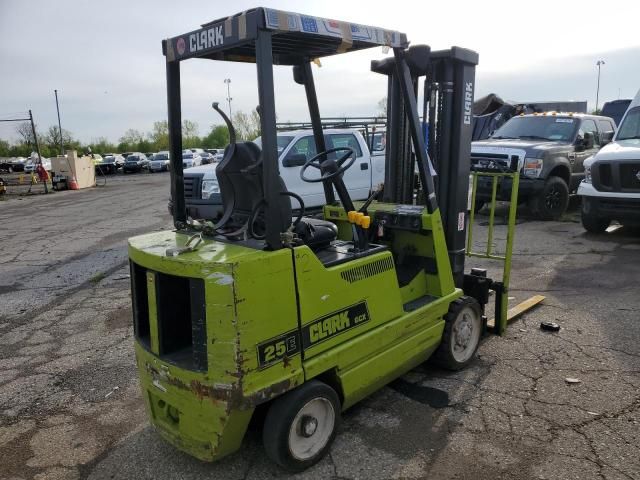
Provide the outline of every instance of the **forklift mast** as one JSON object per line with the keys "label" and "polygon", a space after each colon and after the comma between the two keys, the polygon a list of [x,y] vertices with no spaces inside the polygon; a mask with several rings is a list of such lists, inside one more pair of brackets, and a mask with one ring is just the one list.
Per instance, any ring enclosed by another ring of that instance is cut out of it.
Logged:
{"label": "forklift mast", "polygon": [[475,84],[475,68],[478,63],[478,53],[458,47],[431,53],[431,69],[425,81],[425,111],[428,111],[429,153],[437,173],[435,187],[442,218],[455,284],[462,288],[464,276],[466,229],[466,215],[468,204],[472,126],[472,112]]}
{"label": "forklift mast", "polygon": [[[429,208],[431,188],[428,184],[431,174],[431,166],[435,171],[433,178],[437,203],[441,214],[449,256],[456,285],[462,288],[464,277],[466,218],[469,186],[472,109],[475,80],[475,67],[478,62],[478,53],[455,46],[447,50],[431,52],[429,46],[419,45],[400,53],[406,58],[407,78],[403,79],[397,64],[397,57],[371,62],[371,70],[388,76],[387,115],[387,140],[385,164],[385,184],[383,202],[412,204],[417,187],[414,172],[417,159],[420,182],[418,200],[423,196]],[[405,89],[416,104],[420,77],[425,77],[422,128],[420,134],[422,142],[427,145],[424,164],[416,154],[412,140],[414,127],[411,120],[412,112],[406,108],[410,102],[403,97]]]}

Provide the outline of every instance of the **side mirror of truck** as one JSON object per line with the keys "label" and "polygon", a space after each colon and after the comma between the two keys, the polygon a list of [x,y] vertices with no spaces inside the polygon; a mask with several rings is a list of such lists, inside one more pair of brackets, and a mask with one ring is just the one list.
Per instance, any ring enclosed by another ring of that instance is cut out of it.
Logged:
{"label": "side mirror of truck", "polygon": [[585,132],[584,137],[583,144],[584,142],[584,148],[588,150],[594,147],[594,136],[592,132]]}
{"label": "side mirror of truck", "polygon": [[614,134],[614,132],[612,131],[606,131],[608,132],[604,132],[601,137],[601,146],[604,146],[612,141]]}
{"label": "side mirror of truck", "polygon": [[306,155],[298,153],[294,154],[293,153],[287,155],[283,160],[283,167],[291,167],[302,166],[306,163],[307,159]]}

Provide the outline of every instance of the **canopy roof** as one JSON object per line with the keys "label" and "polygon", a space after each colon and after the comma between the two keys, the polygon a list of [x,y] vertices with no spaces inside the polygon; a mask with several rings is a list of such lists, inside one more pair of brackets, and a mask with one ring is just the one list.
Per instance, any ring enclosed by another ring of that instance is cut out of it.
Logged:
{"label": "canopy roof", "polygon": [[274,64],[285,65],[293,65],[321,57],[378,46],[407,47],[408,43],[404,33],[381,28],[334,20],[260,7],[204,24],[202,28],[163,41],[163,50],[168,62],[180,61],[191,58],[205,58],[217,60],[248,62],[255,62],[257,31],[263,29],[273,31],[272,44]]}

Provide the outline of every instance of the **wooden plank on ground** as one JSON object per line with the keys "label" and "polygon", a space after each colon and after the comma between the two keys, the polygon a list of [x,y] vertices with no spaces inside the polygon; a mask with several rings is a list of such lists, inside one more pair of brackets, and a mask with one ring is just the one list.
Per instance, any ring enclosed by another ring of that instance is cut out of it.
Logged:
{"label": "wooden plank on ground", "polygon": [[[513,320],[543,301],[547,297],[540,295],[535,295],[508,310],[507,315],[507,324]],[[487,321],[487,326],[491,328],[495,327],[495,320],[496,319],[492,318]]]}

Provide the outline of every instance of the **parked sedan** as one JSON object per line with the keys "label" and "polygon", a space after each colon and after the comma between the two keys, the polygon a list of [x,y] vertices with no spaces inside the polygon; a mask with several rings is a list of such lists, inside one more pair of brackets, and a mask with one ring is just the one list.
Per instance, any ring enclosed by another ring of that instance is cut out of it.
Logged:
{"label": "parked sedan", "polygon": [[118,169],[123,167],[125,161],[125,157],[120,154],[114,153],[106,153],[105,155],[104,153],[104,158],[109,157],[114,157],[114,161]]}
{"label": "parked sedan", "polygon": [[139,172],[148,167],[148,159],[144,154],[140,153],[134,153],[127,156],[123,168],[123,173],[134,172]]}
{"label": "parked sedan", "polygon": [[[31,157],[25,162],[23,170],[27,173],[32,173],[36,171],[36,167],[38,162],[38,157],[36,155]],[[47,171],[51,171],[51,160],[42,156],[42,163]]]}
{"label": "parked sedan", "polygon": [[200,154],[201,158],[201,164],[204,165],[214,163],[214,155],[210,153],[205,151]]}
{"label": "parked sedan", "polygon": [[189,168],[202,165],[202,159],[199,154],[193,153],[189,150],[185,150],[182,157],[183,161],[183,169]]}
{"label": "parked sedan", "polygon": [[167,171],[169,168],[170,159],[169,152],[165,151],[157,152],[149,162],[149,172],[156,172]]}
{"label": "parked sedan", "polygon": [[116,162],[116,156],[104,156],[101,162],[95,164],[95,169],[96,173],[101,174],[113,174],[117,173],[118,165]]}

